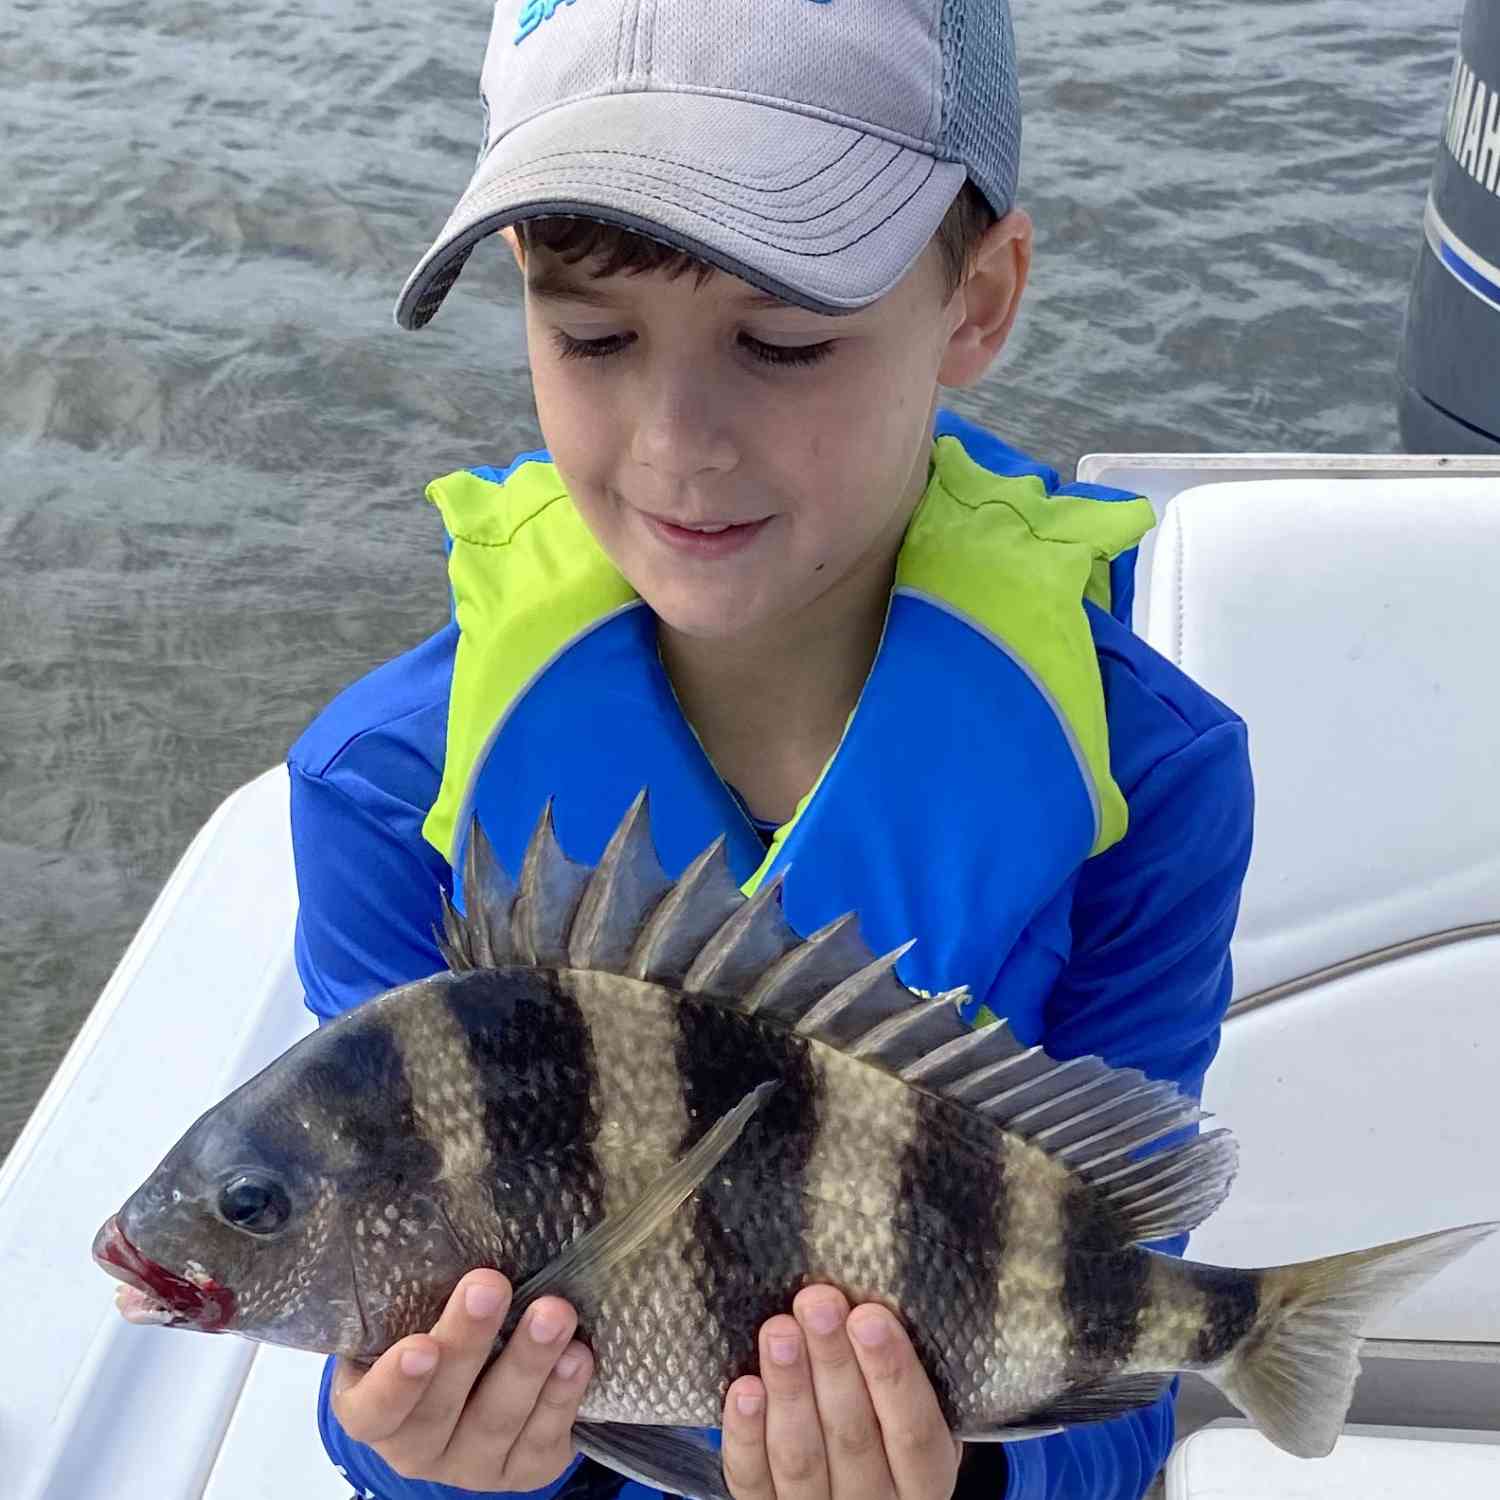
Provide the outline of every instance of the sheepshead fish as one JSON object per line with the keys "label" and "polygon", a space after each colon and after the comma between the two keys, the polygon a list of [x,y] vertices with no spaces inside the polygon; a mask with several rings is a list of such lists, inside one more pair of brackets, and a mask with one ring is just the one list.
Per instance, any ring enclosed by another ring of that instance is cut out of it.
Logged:
{"label": "sheepshead fish", "polygon": [[971,1030],[958,1010],[961,993],[919,997],[893,977],[900,951],[875,959],[847,915],[804,940],[789,928],[773,881],[746,900],[716,843],[673,883],[653,853],[643,795],[592,870],[566,858],[544,813],[514,888],[475,822],[466,848],[466,915],[445,904],[445,973],[378,996],[309,1036],[201,1117],[95,1240],[95,1259],[127,1284],[135,1318],[367,1359],[433,1322],[463,1272],[495,1265],[518,1282],[511,1324],[543,1292],[570,1299],[596,1363],[575,1435],[581,1449],[620,1471],[701,1500],[726,1500],[716,1454],[685,1428],[716,1425],[728,1382],[755,1367],[757,1327],[811,1281],[837,1283],[853,1301],[881,1300],[905,1322],[954,1432],[968,1441],[1004,1441],[1116,1415],[1155,1400],[1179,1370],[1200,1370],[1282,1448],[1304,1457],[1327,1454],[1340,1431],[1358,1369],[1359,1330],[1369,1315],[1500,1227],[1480,1224],[1304,1264],[1257,1270],[1220,1269],[1151,1252],[1143,1243],[1192,1229],[1224,1200],[1236,1165],[1235,1144],[1223,1129],[1167,1144],[1203,1116],[1175,1087],[1088,1057],[1056,1061],[999,1025]]}

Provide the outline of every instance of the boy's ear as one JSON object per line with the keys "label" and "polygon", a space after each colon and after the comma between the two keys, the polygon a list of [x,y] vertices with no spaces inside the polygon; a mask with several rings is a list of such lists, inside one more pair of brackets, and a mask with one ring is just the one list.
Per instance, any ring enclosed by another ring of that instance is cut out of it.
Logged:
{"label": "boy's ear", "polygon": [[514,226],[510,225],[504,227],[498,231],[500,237],[504,239],[509,246],[518,267],[524,271],[525,259],[524,248]]}
{"label": "boy's ear", "polygon": [[938,372],[938,383],[950,388],[971,385],[985,373],[1005,342],[1013,324],[1030,269],[1033,229],[1028,213],[1016,208],[988,228],[973,252],[965,280],[953,296],[958,303],[959,320],[948,340]]}

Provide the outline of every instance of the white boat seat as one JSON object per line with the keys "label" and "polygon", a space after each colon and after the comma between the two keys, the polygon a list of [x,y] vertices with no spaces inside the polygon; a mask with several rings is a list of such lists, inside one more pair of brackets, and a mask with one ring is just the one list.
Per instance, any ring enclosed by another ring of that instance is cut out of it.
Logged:
{"label": "white boat seat", "polygon": [[[265,1345],[259,1346],[202,1495],[202,1500],[266,1500],[267,1496],[293,1497],[297,1500],[348,1500],[355,1488],[332,1464],[322,1445],[315,1418],[317,1394],[324,1358],[316,1355]],[[274,1461],[275,1485],[267,1486],[267,1461]]]}
{"label": "white boat seat", "polygon": [[[1235,1002],[1205,1100],[1241,1141],[1241,1173],[1227,1202],[1193,1237],[1193,1256],[1233,1264],[1277,1264],[1500,1215],[1500,1183],[1494,1168],[1500,1045],[1500,708],[1495,661],[1500,478],[1376,478],[1207,484],[1178,494],[1163,523],[1152,563],[1149,640],[1247,720],[1257,791],[1256,842],[1234,945]],[[1500,1344],[1500,1244],[1488,1242],[1374,1325],[1374,1337]]]}
{"label": "white boat seat", "polygon": [[1204,1428],[1177,1445],[1166,1471],[1166,1500],[1433,1500],[1490,1500],[1500,1492],[1500,1433],[1362,1427],[1343,1434],[1330,1457],[1312,1462],[1286,1455],[1245,1424],[1227,1422]]}
{"label": "white boat seat", "polygon": [[[112,1284],[88,1258],[93,1236],[198,1114],[312,1028],[291,960],[296,894],[291,865],[286,769],[277,767],[229,797],[195,838],[146,918],[0,1171],[0,1314],[9,1346],[26,1352],[24,1378],[0,1381],[0,1491],[7,1500],[75,1500],[108,1492],[111,1500],[199,1500],[243,1392],[259,1400],[271,1369],[286,1370],[285,1357],[241,1340],[127,1325],[113,1308]],[[309,1444],[317,1450],[313,1381],[305,1381],[281,1420],[262,1431],[260,1459],[244,1471],[258,1483],[256,1493],[345,1500],[349,1492],[327,1459],[311,1463]],[[280,1483],[283,1453],[292,1478]]]}

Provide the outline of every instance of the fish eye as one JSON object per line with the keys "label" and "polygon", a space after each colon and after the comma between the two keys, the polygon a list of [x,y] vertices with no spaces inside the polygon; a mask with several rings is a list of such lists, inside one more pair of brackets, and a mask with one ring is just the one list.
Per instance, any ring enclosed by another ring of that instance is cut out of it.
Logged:
{"label": "fish eye", "polygon": [[234,1227],[255,1235],[270,1235],[282,1228],[290,1217],[290,1203],[284,1188],[275,1180],[255,1174],[240,1173],[229,1179],[220,1191],[218,1207],[221,1218]]}

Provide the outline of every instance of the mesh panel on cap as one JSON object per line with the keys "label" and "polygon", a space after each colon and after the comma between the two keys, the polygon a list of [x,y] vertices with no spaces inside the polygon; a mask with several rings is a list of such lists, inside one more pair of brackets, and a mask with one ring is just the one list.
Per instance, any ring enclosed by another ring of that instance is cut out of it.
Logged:
{"label": "mesh panel on cap", "polygon": [[414,328],[425,326],[435,314],[462,271],[474,248],[471,244],[454,254],[444,269],[437,274],[426,286],[410,313],[410,326]]}
{"label": "mesh panel on cap", "polygon": [[1008,4],[1003,0],[944,0],[940,21],[944,104],[939,153],[943,158],[964,162],[970,177],[1001,217],[1013,206],[1019,166],[1021,118],[1014,37]]}

